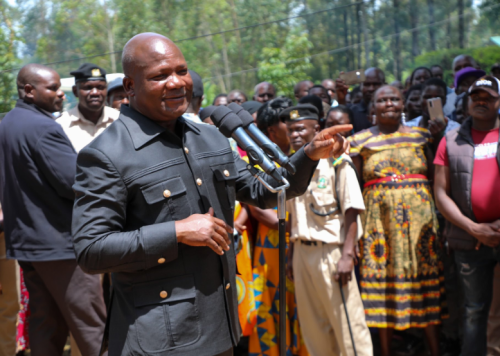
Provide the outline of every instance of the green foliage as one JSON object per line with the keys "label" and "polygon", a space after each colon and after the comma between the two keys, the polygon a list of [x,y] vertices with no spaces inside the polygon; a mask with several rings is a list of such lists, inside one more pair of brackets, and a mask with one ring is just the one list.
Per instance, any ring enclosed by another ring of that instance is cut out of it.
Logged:
{"label": "green foliage", "polygon": [[15,53],[16,48],[15,45],[16,36],[13,30],[13,16],[15,15],[12,10],[7,4],[0,0],[0,16],[3,26],[0,26],[0,116],[13,108],[15,104],[17,94],[16,77],[15,72],[1,72],[5,69],[15,68],[19,63]]}
{"label": "green foliage", "polygon": [[303,34],[299,36],[291,35],[286,40],[283,48],[263,48],[262,53],[263,60],[259,62],[258,76],[260,81],[268,81],[274,84],[278,89],[278,94],[293,98],[293,88],[296,83],[302,80],[311,79],[306,72],[313,67],[308,58],[309,54],[309,50],[314,46],[308,39],[306,35]]}

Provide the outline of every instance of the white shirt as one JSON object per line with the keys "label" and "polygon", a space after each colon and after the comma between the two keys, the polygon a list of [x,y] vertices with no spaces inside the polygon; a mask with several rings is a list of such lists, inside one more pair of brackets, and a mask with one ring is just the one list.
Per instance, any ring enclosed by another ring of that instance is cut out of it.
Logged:
{"label": "white shirt", "polygon": [[[419,126],[422,119],[422,116],[419,116],[411,120],[405,122],[405,125],[410,127]],[[456,128],[461,126],[458,122],[448,119],[448,123],[446,128],[445,129],[445,133],[447,133],[452,130]]]}
{"label": "white shirt", "polygon": [[62,127],[74,147],[76,152],[78,152],[90,143],[96,137],[100,134],[111,124],[118,119],[120,112],[112,108],[105,106],[102,114],[96,124],[83,117],[77,106],[76,107],[65,112],[56,120]]}

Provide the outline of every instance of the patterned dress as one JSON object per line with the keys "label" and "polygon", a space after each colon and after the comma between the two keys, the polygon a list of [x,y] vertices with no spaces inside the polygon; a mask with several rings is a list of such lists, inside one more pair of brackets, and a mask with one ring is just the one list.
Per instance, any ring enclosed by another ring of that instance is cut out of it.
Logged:
{"label": "patterned dress", "polygon": [[[249,356],[279,356],[279,350],[279,242],[278,230],[270,229],[260,222],[254,248],[253,281],[255,304],[257,311],[257,322],[249,341]],[[287,327],[286,333],[287,343],[287,356],[297,355],[302,356],[308,355],[305,345],[301,337],[295,299],[294,284],[286,277]]]}
{"label": "patterned dress", "polygon": [[[365,186],[363,193],[366,210],[362,217],[364,235],[361,241],[361,290],[368,327],[404,329],[439,324],[444,314],[444,288],[443,265],[440,257],[441,247],[437,234],[438,225],[436,217],[431,187],[426,177],[428,165],[424,148],[430,143],[431,137],[428,131],[417,127],[408,128],[408,132],[397,132],[385,135],[375,133],[379,130],[375,127],[363,131],[349,138],[351,145],[351,156],[361,156],[363,160],[363,179]],[[394,177],[392,181],[373,184],[375,180],[386,177]]]}

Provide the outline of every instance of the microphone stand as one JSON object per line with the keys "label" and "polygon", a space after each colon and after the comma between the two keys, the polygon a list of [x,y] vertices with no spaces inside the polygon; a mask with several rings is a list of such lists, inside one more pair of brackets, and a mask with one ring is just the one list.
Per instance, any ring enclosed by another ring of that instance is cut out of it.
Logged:
{"label": "microphone stand", "polygon": [[246,167],[255,178],[257,178],[270,192],[278,194],[277,200],[279,227],[278,232],[279,230],[279,352],[280,356],[286,356],[286,191],[290,186],[289,182],[284,177],[282,181],[284,184],[278,187],[273,187],[266,182],[258,173],[259,171],[250,164]]}

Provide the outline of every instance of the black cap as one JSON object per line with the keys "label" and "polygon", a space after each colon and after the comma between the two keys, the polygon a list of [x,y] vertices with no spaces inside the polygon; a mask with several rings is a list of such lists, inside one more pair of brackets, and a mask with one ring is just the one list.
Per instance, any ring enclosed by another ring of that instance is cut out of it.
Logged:
{"label": "black cap", "polygon": [[251,114],[252,114],[258,111],[259,109],[263,104],[259,102],[255,101],[247,101],[241,104],[241,106],[247,111]]}
{"label": "black cap", "polygon": [[319,121],[318,113],[318,109],[314,105],[310,104],[300,104],[295,106],[290,107],[281,112],[280,117],[286,121],[314,120]]}
{"label": "black cap", "polygon": [[204,92],[203,83],[201,78],[198,73],[192,70],[188,70],[191,76],[193,84],[193,90],[192,97],[194,98],[198,98],[203,96]]}
{"label": "black cap", "polygon": [[469,89],[469,94],[479,91],[485,91],[495,98],[500,98],[500,83],[496,77],[490,76],[485,76],[480,78],[473,83]]}
{"label": "black cap", "polygon": [[71,75],[75,77],[75,82],[86,81],[97,80],[101,80],[106,81],[106,71],[100,67],[94,64],[90,63],[83,63],[77,70],[70,72],[70,76]]}

